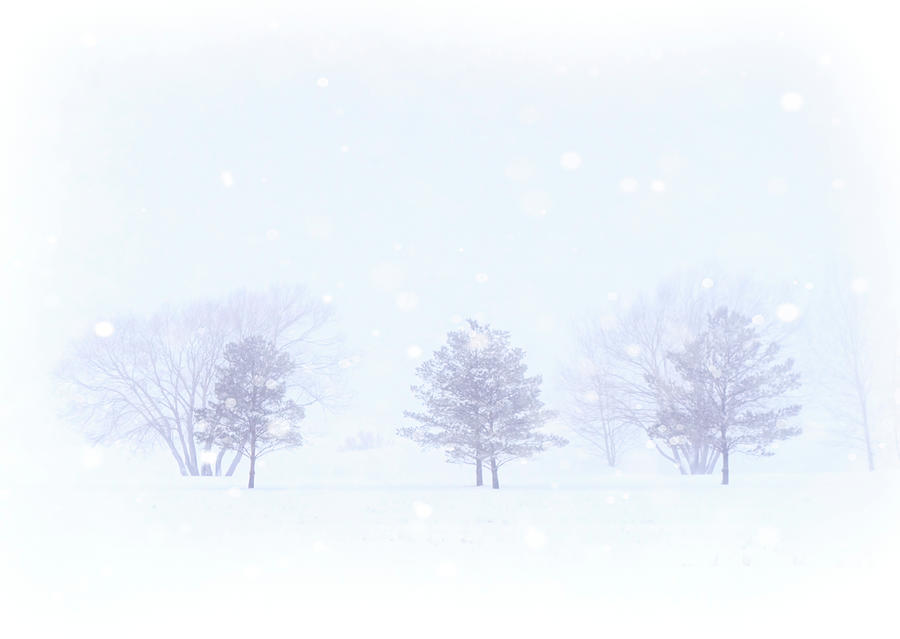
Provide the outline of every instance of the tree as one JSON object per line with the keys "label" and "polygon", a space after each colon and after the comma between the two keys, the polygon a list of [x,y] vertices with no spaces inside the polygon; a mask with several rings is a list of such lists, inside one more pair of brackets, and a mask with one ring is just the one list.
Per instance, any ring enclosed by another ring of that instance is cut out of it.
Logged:
{"label": "tree", "polygon": [[[660,388],[679,379],[668,353],[680,349],[686,341],[704,330],[709,313],[723,305],[736,308],[755,319],[758,332],[775,341],[783,341],[797,325],[771,321],[771,295],[747,280],[719,275],[713,278],[690,273],[663,282],[652,295],[643,295],[632,301],[620,300],[607,313],[593,315],[580,331],[579,362],[569,368],[576,376],[575,390],[590,394],[581,397],[594,399],[588,384],[599,385],[602,391],[594,389],[598,397],[608,394],[613,398],[614,420],[606,419],[612,424],[628,425],[648,435],[648,443],[683,474],[711,474],[720,461],[720,452],[705,438],[686,435],[679,437],[657,437],[658,416],[665,398],[658,393]],[[592,410],[581,416],[597,415]]]}
{"label": "tree", "polygon": [[399,429],[399,434],[415,441],[424,447],[445,448],[448,462],[474,464],[476,473],[476,486],[483,485],[483,463],[490,463],[493,488],[499,488],[499,468],[513,459],[528,457],[551,446],[561,446],[567,443],[563,438],[538,431],[554,414],[546,409],[539,398],[541,376],[526,377],[525,352],[510,346],[509,334],[468,319],[468,328],[449,332],[447,342],[416,370],[423,384],[411,386],[413,394],[424,407],[424,412],[405,411],[404,416],[417,421],[418,425]]}
{"label": "tree", "polygon": [[581,330],[578,341],[578,362],[563,369],[562,378],[569,397],[567,416],[576,432],[602,455],[608,466],[616,466],[623,452],[636,444],[640,429],[632,418],[630,409],[626,402],[628,396],[620,379],[613,371],[605,341],[607,334],[602,330]]}
{"label": "tree", "polygon": [[900,455],[900,438],[897,431],[896,406],[891,396],[895,388],[897,353],[897,325],[896,314],[887,296],[876,294],[881,287],[865,278],[851,278],[846,269],[840,269],[830,279],[830,284],[823,287],[818,312],[818,330],[810,336],[813,354],[811,374],[821,397],[820,405],[827,411],[834,424],[829,430],[838,445],[864,450],[868,469],[875,471],[878,449],[886,446],[878,440],[892,431],[898,455]]}
{"label": "tree", "polygon": [[662,405],[653,435],[678,446],[685,439],[707,444],[722,456],[722,484],[729,484],[729,457],[735,453],[771,455],[771,443],[801,434],[800,429],[787,423],[788,419],[797,415],[801,407],[795,404],[784,404],[784,395],[800,387],[799,374],[793,370],[793,359],[778,361],[780,346],[777,342],[763,343],[750,319],[723,307],[709,315],[707,328],[695,338],[687,341],[683,350],[669,354],[679,378],[675,383],[659,380],[651,380],[662,398]]}
{"label": "tree", "polygon": [[341,340],[335,330],[332,310],[299,287],[275,288],[262,292],[240,291],[220,300],[193,303],[179,308],[165,308],[147,317],[137,316],[114,318],[112,334],[101,337],[92,333],[74,343],[58,371],[68,417],[84,427],[93,442],[126,442],[138,447],[164,446],[174,460],[181,475],[232,475],[243,456],[225,447],[217,447],[213,439],[197,437],[196,416],[214,397],[215,374],[224,354],[225,345],[251,335],[261,335],[300,362],[287,381],[288,388],[302,405],[333,406],[342,398]]}
{"label": "tree", "polygon": [[198,423],[197,438],[204,441],[212,441],[223,448],[235,451],[248,459],[250,464],[248,488],[254,488],[256,463],[259,458],[275,450],[300,446],[304,443],[298,426],[305,415],[303,407],[285,397],[288,379],[295,367],[289,354],[278,350],[273,343],[259,336],[252,336],[226,346],[224,354],[224,364],[218,367],[215,388],[216,400],[210,401],[208,407],[197,411]]}

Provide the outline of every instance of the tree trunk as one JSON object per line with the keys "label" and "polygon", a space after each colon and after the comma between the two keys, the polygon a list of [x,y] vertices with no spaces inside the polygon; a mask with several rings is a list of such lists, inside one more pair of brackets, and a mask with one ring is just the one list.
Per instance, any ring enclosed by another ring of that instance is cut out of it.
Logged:
{"label": "tree trunk", "polygon": [[875,471],[874,460],[874,455],[872,445],[869,425],[866,411],[864,409],[863,416],[863,426],[867,457],[868,467],[869,471]]}
{"label": "tree trunk", "polygon": [[[687,475],[689,469],[685,467],[687,463],[686,459],[686,455],[684,460],[682,459],[682,455],[679,453],[677,448],[673,448],[673,453],[676,464],[679,470],[680,474]],[[658,445],[656,450],[661,450]]]}
{"label": "tree trunk", "polygon": [[[187,468],[184,463],[172,440],[171,435],[163,435],[164,438],[172,455],[178,464],[179,471],[182,476],[187,476],[188,474]],[[157,432],[161,432],[158,429]]]}
{"label": "tree trunk", "polygon": [[729,452],[726,446],[722,452],[722,485],[729,485]]}
{"label": "tree trunk", "polygon": [[234,473],[242,457],[246,440],[242,440],[228,469],[225,476],[232,476]]}
{"label": "tree trunk", "polygon": [[480,458],[476,460],[476,481],[475,486],[483,486],[483,464]]}
{"label": "tree trunk", "polygon": [[714,453],[709,456],[709,460],[708,465],[706,470],[706,474],[712,474],[714,471],[719,459],[720,454],[719,451],[715,451]]}
{"label": "tree trunk", "polygon": [[222,472],[222,463],[226,450],[227,449],[222,448],[217,455],[215,466],[215,476],[221,476]]}
{"label": "tree trunk", "polygon": [[254,488],[255,476],[256,448],[256,434],[254,429],[251,434],[250,449],[250,464],[248,488]]}
{"label": "tree trunk", "polygon": [[499,489],[500,485],[499,484],[498,468],[495,457],[491,457],[492,489]]}

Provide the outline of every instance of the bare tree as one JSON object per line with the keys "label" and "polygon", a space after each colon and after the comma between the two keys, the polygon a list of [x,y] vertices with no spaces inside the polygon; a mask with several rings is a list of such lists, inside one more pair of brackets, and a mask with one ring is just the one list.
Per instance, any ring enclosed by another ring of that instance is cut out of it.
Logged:
{"label": "bare tree", "polygon": [[877,449],[885,445],[877,441],[878,426],[883,422],[890,425],[898,455],[900,455],[900,438],[897,431],[895,402],[891,398],[897,362],[895,315],[886,300],[872,296],[868,281],[861,278],[852,279],[844,272],[834,277],[830,286],[823,288],[821,304],[818,309],[818,330],[811,334],[814,357],[811,368],[822,402],[835,423],[831,431],[840,445],[863,448],[870,472],[876,468]]}
{"label": "bare tree", "polygon": [[581,330],[578,336],[577,350],[578,354],[577,362],[563,369],[562,379],[569,398],[566,413],[574,431],[600,453],[609,467],[616,466],[624,452],[635,445],[641,432],[631,416],[626,393],[619,376],[615,375],[609,358],[609,348],[606,343],[607,331],[588,328]]}
{"label": "bare tree", "polygon": [[313,404],[327,406],[341,397],[340,372],[340,339],[335,329],[331,309],[308,295],[302,288],[273,288],[261,293],[239,292],[223,300],[190,304],[181,308],[166,308],[148,317],[129,316],[113,320],[114,333],[104,337],[89,335],[74,343],[58,372],[67,400],[66,415],[84,427],[93,442],[127,442],[142,448],[161,444],[170,453],[182,475],[232,475],[242,457],[237,453],[225,464],[229,450],[210,439],[197,438],[196,412],[206,408],[214,395],[216,371],[228,343],[254,334],[263,335],[299,362],[287,385],[306,407]]}
{"label": "bare tree", "polygon": [[778,361],[779,343],[762,341],[750,318],[722,307],[710,315],[706,329],[695,338],[688,341],[682,350],[669,354],[678,375],[678,381],[651,380],[662,399],[658,423],[652,434],[677,446],[686,440],[705,443],[722,455],[722,484],[729,484],[730,455],[739,452],[757,455],[772,455],[770,445],[776,441],[799,435],[801,430],[787,422],[801,411],[798,404],[785,404],[786,395],[800,386],[799,374],[793,370],[793,359]]}

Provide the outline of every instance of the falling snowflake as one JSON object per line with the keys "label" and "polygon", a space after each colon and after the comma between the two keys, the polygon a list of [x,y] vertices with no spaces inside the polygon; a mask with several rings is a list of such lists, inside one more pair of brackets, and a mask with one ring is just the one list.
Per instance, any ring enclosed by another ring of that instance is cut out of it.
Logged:
{"label": "falling snowflake", "polygon": [[325,77],[321,77],[317,79],[316,84],[319,88],[326,88],[329,86],[329,82],[328,78]]}
{"label": "falling snowflake", "polygon": [[795,321],[800,316],[800,309],[795,305],[791,303],[786,303],[778,306],[776,310],[776,315],[780,321],[787,323]]}
{"label": "falling snowflake", "polygon": [[661,180],[652,180],[650,186],[651,190],[654,192],[661,193],[665,191],[666,187],[665,183]]}
{"label": "falling snowflake", "polygon": [[220,174],[220,178],[224,187],[228,188],[232,187],[234,183],[234,179],[231,171],[227,170],[223,170]]}
{"label": "falling snowflake", "polygon": [[780,103],[783,110],[787,112],[798,112],[803,108],[805,100],[799,93],[793,92],[787,92],[781,96]]}
{"label": "falling snowflake", "polygon": [[475,277],[476,282],[481,283],[486,283],[488,280],[488,275],[485,273],[478,273]]}
{"label": "falling snowflake", "polygon": [[640,354],[641,350],[639,346],[635,344],[632,344],[627,346],[625,350],[627,354],[631,357],[636,357]]}
{"label": "falling snowflake", "polygon": [[851,284],[851,288],[854,293],[859,295],[864,294],[869,290],[869,283],[867,279],[862,277],[857,277],[852,280]]}
{"label": "falling snowflake", "polygon": [[417,345],[410,345],[406,351],[408,358],[415,359],[420,358],[423,352],[422,348]]}
{"label": "falling snowflake", "polygon": [[426,519],[432,515],[433,509],[429,504],[419,501],[413,502],[413,509],[417,518],[422,519]]}
{"label": "falling snowflake", "polygon": [[570,171],[578,170],[582,163],[582,158],[578,153],[570,151],[563,153],[560,159],[560,164],[563,169]]}
{"label": "falling snowflake", "polygon": [[702,280],[701,285],[704,288],[709,289],[713,287],[714,285],[714,280],[710,278],[707,277]]}
{"label": "falling snowflake", "polygon": [[114,332],[114,327],[112,323],[108,321],[99,321],[94,326],[94,333],[99,337],[105,338],[111,336]]}
{"label": "falling snowflake", "polygon": [[631,177],[626,177],[621,180],[619,185],[621,190],[626,193],[633,193],[637,190],[638,186],[638,182],[635,178]]}

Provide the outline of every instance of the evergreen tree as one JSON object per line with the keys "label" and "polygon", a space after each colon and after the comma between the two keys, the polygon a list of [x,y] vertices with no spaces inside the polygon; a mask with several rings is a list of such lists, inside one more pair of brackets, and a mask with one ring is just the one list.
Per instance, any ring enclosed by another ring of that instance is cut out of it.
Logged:
{"label": "evergreen tree", "polygon": [[687,342],[683,351],[668,353],[679,377],[677,382],[656,385],[662,397],[657,425],[651,435],[677,445],[684,439],[692,441],[695,449],[706,443],[722,454],[722,484],[729,484],[729,460],[732,453],[772,455],[772,443],[801,434],[799,429],[786,421],[799,413],[801,406],[785,403],[784,395],[800,386],[799,374],[793,370],[793,359],[778,361],[780,346],[777,342],[764,343],[757,334],[757,329],[747,317],[723,307],[709,315],[706,329],[697,337]]}
{"label": "evergreen tree", "polygon": [[250,465],[248,488],[254,488],[256,463],[257,459],[275,450],[300,446],[303,442],[298,425],[304,417],[304,408],[285,396],[287,381],[295,366],[289,354],[278,350],[273,343],[258,336],[251,336],[240,341],[230,343],[225,347],[224,364],[218,367],[215,389],[216,400],[209,403],[208,407],[196,412],[202,425],[197,434],[198,439],[212,439],[216,444],[238,452],[249,459]]}
{"label": "evergreen tree", "polygon": [[424,446],[444,448],[449,462],[474,464],[476,473],[476,486],[483,485],[483,464],[490,464],[493,488],[499,488],[499,467],[514,459],[528,457],[551,446],[561,446],[567,443],[563,438],[542,433],[538,429],[554,414],[545,409],[540,397],[541,376],[526,377],[525,352],[510,346],[509,334],[468,319],[468,328],[449,332],[447,343],[416,369],[422,384],[412,386],[412,392],[425,408],[423,412],[404,412],[405,416],[419,422],[416,426],[401,428],[398,433]]}

